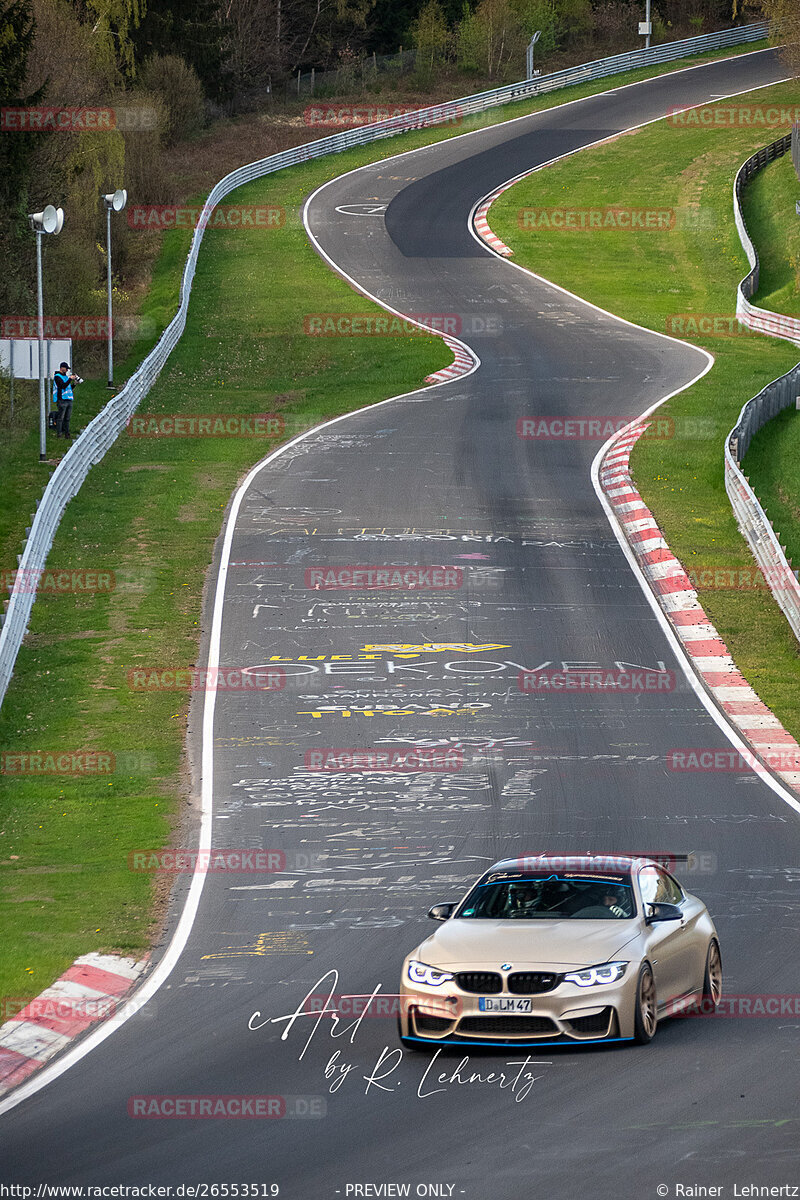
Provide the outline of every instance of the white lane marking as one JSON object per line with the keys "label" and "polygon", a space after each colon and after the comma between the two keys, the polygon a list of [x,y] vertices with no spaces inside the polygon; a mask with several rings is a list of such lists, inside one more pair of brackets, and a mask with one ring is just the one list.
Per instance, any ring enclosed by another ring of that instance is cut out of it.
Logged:
{"label": "white lane marking", "polygon": [[[152,972],[129,1000],[111,1017],[53,1064],[44,1068],[0,1102],[0,1115],[12,1109],[59,1077],[98,1046],[144,1006],[168,979],[186,946],[196,917],[206,873],[195,871],[184,907],[167,950]],[[271,453],[254,466],[236,492],[227,523],[220,567],[217,579],[208,666],[218,667],[222,606],[234,526],[244,495],[260,471],[276,458],[322,429],[353,417],[424,392],[431,394],[436,387],[448,386],[445,381],[385,399],[331,419],[306,431]],[[216,694],[215,689],[206,693],[203,723],[200,848],[209,845],[213,806],[213,740],[211,736]],[[530,120],[552,111],[580,103],[587,99],[603,99],[603,92],[573,100],[486,127],[443,140],[449,142],[493,132],[524,120]],[[440,141],[356,168],[335,178],[340,180],[352,174],[413,154],[431,150],[441,145]],[[770,51],[763,50],[695,65],[655,77],[661,79],[725,62],[744,60]],[[344,272],[319,248],[320,253],[338,274],[347,279],[356,289],[388,311],[404,316],[361,287]],[[642,577],[640,583],[664,628],[677,653],[680,644],[672,636],[669,627],[646,582]],[[600,312],[607,312],[539,276],[533,276],[550,286]],[[303,220],[309,237],[314,240],[306,221],[308,203],[332,181],[313,192],[303,209]],[[634,567],[636,562],[621,532],[615,529],[615,534]],[[644,328],[608,312],[610,317],[636,328]],[[651,78],[626,85],[618,91],[648,83]],[[716,710],[709,698],[703,701],[713,716]],[[683,666],[694,687],[699,686],[693,674],[689,677],[689,666]],[[730,740],[740,749],[744,746],[731,732]],[[513,262],[509,264],[529,274],[535,274]],[[478,369],[481,360],[477,359],[473,371]],[[737,94],[759,89],[750,87]],[[462,343],[469,354],[475,355],[471,349]],[[595,490],[599,490],[599,482],[595,482]],[[667,335],[655,334],[676,341]],[[595,458],[592,470],[599,461]],[[509,261],[498,255],[501,261]]]}
{"label": "white lane marking", "polygon": [[253,885],[232,885],[228,890],[235,891],[242,891],[282,890],[293,888],[299,881],[297,878],[292,880],[278,881],[269,884]]}
{"label": "white lane marking", "polygon": [[336,207],[335,211],[343,215],[366,216],[381,215],[386,211],[387,203],[356,203],[354,204],[346,204]]}

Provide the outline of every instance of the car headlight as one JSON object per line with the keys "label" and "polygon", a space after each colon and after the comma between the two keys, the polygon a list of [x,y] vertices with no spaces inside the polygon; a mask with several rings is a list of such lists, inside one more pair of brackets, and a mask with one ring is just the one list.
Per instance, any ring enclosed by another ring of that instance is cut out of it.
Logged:
{"label": "car headlight", "polygon": [[597,985],[614,983],[622,977],[628,964],[627,962],[619,961],[597,965],[565,974],[563,978],[567,982],[571,982],[580,987],[588,987]]}
{"label": "car headlight", "polygon": [[453,974],[412,959],[408,963],[407,973],[409,981],[415,984],[421,984],[436,987],[453,980]]}

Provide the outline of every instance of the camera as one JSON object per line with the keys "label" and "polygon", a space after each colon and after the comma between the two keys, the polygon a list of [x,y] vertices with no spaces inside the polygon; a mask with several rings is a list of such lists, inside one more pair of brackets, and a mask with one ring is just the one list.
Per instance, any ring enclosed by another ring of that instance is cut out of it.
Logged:
{"label": "camera", "polygon": [[82,384],[85,380],[78,375],[73,373],[71,377],[75,383]]}

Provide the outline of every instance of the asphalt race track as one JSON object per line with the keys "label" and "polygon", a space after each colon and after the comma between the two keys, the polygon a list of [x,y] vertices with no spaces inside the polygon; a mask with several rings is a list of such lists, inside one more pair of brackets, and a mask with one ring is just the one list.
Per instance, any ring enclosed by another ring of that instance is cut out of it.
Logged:
{"label": "asphalt race track", "polygon": [[[364,289],[404,313],[455,314],[483,365],[467,378],[401,398],[327,426],[256,471],[235,518],[225,596],[219,662],[232,668],[279,662],[287,674],[284,689],[217,694],[214,736],[214,847],[272,848],[287,854],[285,872],[208,875],[190,938],[170,977],[141,1011],[61,1076],[0,1118],[3,1182],[98,1184],[277,1183],[282,1197],[326,1200],[359,1194],[347,1185],[396,1183],[469,1200],[648,1198],[683,1185],[761,1185],[799,1185],[798,1023],[788,1018],[664,1021],[652,1045],[479,1051],[442,1053],[426,1076],[427,1054],[396,1053],[395,1017],[368,1017],[343,1037],[311,1018],[247,1028],[292,1013],[309,993],[395,993],[402,958],[433,926],[424,918],[430,904],[458,898],[466,884],[493,859],[525,852],[700,853],[699,867],[683,881],[707,902],[721,934],[727,994],[796,994],[800,818],[765,782],[750,774],[674,774],[665,764],[671,748],[731,745],[695,693],[604,515],[589,475],[599,440],[539,441],[516,437],[517,418],[538,415],[633,417],[703,371],[702,353],[617,321],[494,258],[468,231],[468,214],[481,197],[512,176],[552,158],[683,106],[775,81],[784,73],[767,51],[655,79],[376,164],[335,180],[312,198],[306,219],[323,252]],[[675,689],[649,694],[524,694],[517,685],[520,668],[589,663],[674,671]],[[304,765],[314,749],[430,745],[462,752],[463,769],[427,774],[323,774]],[[128,1117],[132,1096],[215,1094],[285,1096],[286,1116],[275,1120],[159,1120]],[[464,584],[448,590],[312,590],[306,584],[312,567],[399,564],[460,567]],[[508,1085],[458,1080],[502,1069]]]}

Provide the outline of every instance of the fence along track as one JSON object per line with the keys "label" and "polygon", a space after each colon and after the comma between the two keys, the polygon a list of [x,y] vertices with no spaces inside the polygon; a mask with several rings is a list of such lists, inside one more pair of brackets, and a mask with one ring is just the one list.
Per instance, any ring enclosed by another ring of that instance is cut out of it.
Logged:
{"label": "fence along track", "polygon": [[[769,384],[743,406],[736,425],[726,439],[724,450],[724,473],[726,490],[740,529],[762,571],[776,601],[786,617],[796,638],[800,641],[800,585],[776,533],[740,465],[756,432],[783,409],[797,403],[800,396],[800,363],[789,372]],[[736,226],[751,269],[737,288],[737,317],[748,328],[800,344],[800,319],[768,311],[751,304],[750,299],[758,290],[759,274],[758,254],[747,231],[741,208],[741,196],[745,182],[769,162],[793,149],[796,164],[800,161],[797,132],[792,146],[793,134],[782,137],[748,158],[739,169],[734,180],[733,199]]]}

